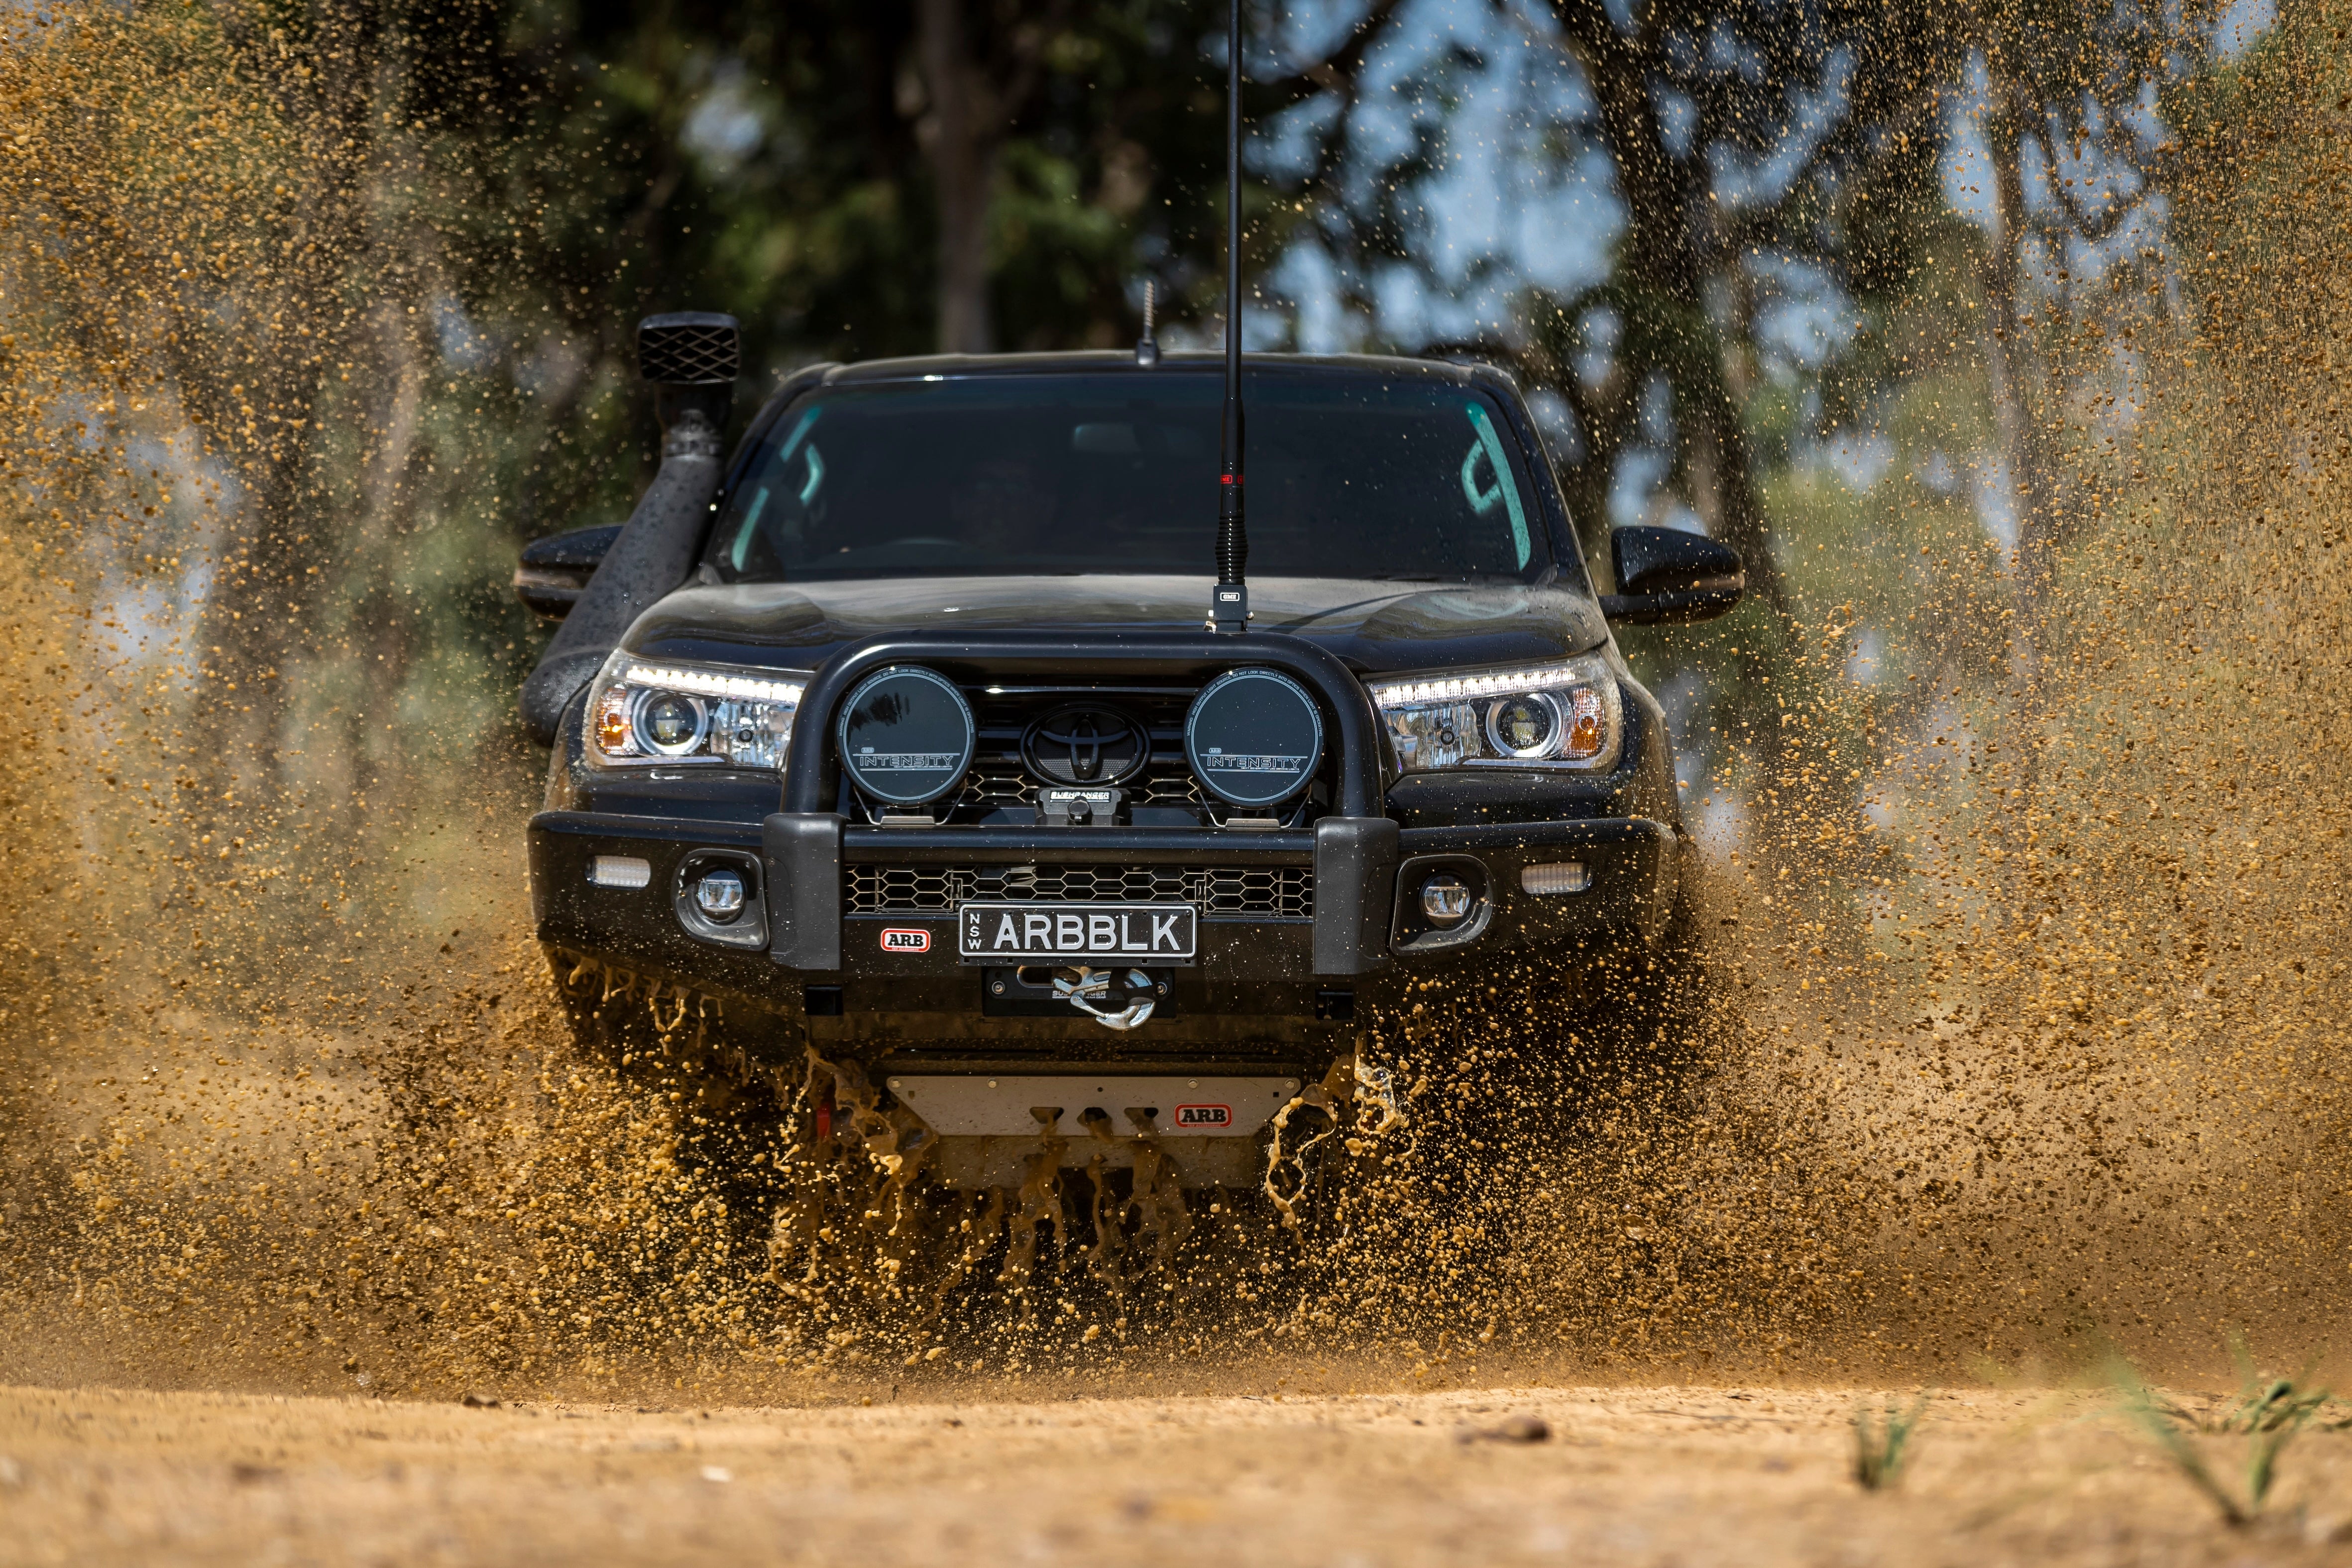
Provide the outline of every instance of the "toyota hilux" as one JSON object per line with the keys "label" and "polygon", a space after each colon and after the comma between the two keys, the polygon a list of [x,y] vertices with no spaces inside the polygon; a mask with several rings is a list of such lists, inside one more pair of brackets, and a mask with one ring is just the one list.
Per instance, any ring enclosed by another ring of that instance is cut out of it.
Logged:
{"label": "toyota hilux", "polygon": [[1402,358],[1251,354],[1239,370],[1249,437],[1246,598],[1230,617],[1206,616],[1222,420],[1217,355],[1133,352],[922,358],[817,366],[785,378],[724,452],[738,347],[727,317],[681,314],[644,323],[639,354],[664,426],[663,464],[628,523],[535,542],[516,577],[525,601],[562,624],[523,693],[525,721],[554,754],[528,845],[539,941],[590,1002],[676,1021],[718,1014],[753,1070],[823,1069],[805,1135],[831,1137],[835,1118],[886,1116],[899,1156],[962,1188],[1013,1184],[1041,1146],[1067,1164],[1150,1157],[1184,1186],[1253,1184],[1285,1107],[1371,1082],[1363,1044],[1432,986],[1507,999],[1577,995],[1577,976],[1613,959],[1660,952],[1693,875],[1664,714],[1622,658],[1610,626],[1719,616],[1744,588],[1738,554],[1695,532],[1627,526],[1610,535],[1608,593],[1598,591],[1528,405],[1509,376],[1486,366]]}

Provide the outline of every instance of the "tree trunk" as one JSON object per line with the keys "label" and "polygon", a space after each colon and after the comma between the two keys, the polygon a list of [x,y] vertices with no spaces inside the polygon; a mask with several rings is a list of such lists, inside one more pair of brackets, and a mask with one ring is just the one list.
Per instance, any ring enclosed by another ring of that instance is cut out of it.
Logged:
{"label": "tree trunk", "polygon": [[[1727,384],[1709,373],[1699,385],[1685,388],[1675,407],[1685,452],[1700,441],[1712,447],[1715,489],[1715,535],[1741,554],[1750,591],[1777,612],[1786,614],[1790,608],[1785,584],[1771,554],[1763,504],[1755,479],[1753,457],[1748,442],[1741,410]],[[1706,358],[1710,371],[1721,365],[1720,353]]]}
{"label": "tree trunk", "polygon": [[[1994,407],[1996,432],[2014,497],[2016,536],[2012,584],[2016,622],[2008,653],[2011,673],[2023,679],[2011,714],[2016,787],[2039,795],[2045,753],[2024,740],[2039,731],[2053,696],[2042,679],[2042,645],[2049,629],[2043,620],[2055,552],[2057,510],[2053,476],[2040,428],[2048,371],[2036,350],[2037,328],[2021,307],[2028,228],[2021,162],[2029,133],[2021,110],[2032,100],[2003,68],[1994,47],[1988,49],[1990,104],[1982,129],[1992,170],[1997,233],[1985,248],[1983,288],[1990,330],[1987,353],[1988,390]],[[2012,883],[2013,897],[2028,890]]]}
{"label": "tree trunk", "polygon": [[974,47],[964,0],[919,0],[919,50],[930,104],[919,132],[937,190],[939,226],[939,345],[945,353],[987,353],[994,347],[989,298],[988,224],[1003,125],[994,94]]}
{"label": "tree trunk", "polygon": [[[1770,552],[1764,513],[1740,409],[1725,375],[1725,344],[1705,304],[1706,258],[1721,247],[1715,235],[1699,232],[1707,172],[1703,165],[1672,155],[1653,100],[1646,42],[1622,37],[1606,17],[1567,5],[1557,8],[1600,101],[1600,119],[1627,213],[1629,230],[1622,269],[1634,279],[1633,289],[1661,297],[1654,363],[1679,360],[1684,374],[1672,377],[1680,467],[1687,476],[1694,467],[1712,468],[1718,537],[1741,553],[1750,592],[1780,615],[1790,610],[1786,587]],[[1699,334],[1707,341],[1668,349],[1668,336]],[[1635,365],[1637,375],[1654,366]]]}
{"label": "tree trunk", "polygon": [[2018,112],[2018,87],[1993,61],[1989,110],[1982,126],[1991,166],[1997,231],[1984,250],[1982,285],[1990,328],[1986,366],[2000,447],[2015,501],[2017,566],[2028,609],[2039,600],[2055,541],[2055,508],[2037,420],[2042,399],[2040,366],[2032,343],[2035,330],[2019,312],[2028,231],[2021,163],[2028,132]]}
{"label": "tree trunk", "polygon": [[[352,301],[382,269],[358,219],[357,195],[377,153],[381,19],[369,6],[335,3],[311,12],[299,53],[257,8],[218,5],[193,27],[133,8],[81,32],[95,110],[75,113],[87,136],[77,151],[69,247],[48,262],[58,287],[41,301],[63,333],[102,350],[92,388],[136,375],[158,395],[160,412],[195,433],[205,467],[232,478],[228,504],[172,557],[184,582],[208,572],[202,606],[176,646],[197,664],[201,685],[184,712],[160,709],[137,731],[156,770],[169,769],[181,811],[153,823],[181,842],[179,882],[201,906],[226,872],[234,846],[273,854],[285,805],[289,671],[319,610],[309,567],[333,555],[341,519],[331,457],[349,430],[321,431],[352,342]],[[140,141],[129,111],[173,113],[174,102],[215,115],[243,152],[226,158],[200,140]],[[189,79],[187,93],[147,102],[151,83]],[[139,536],[128,533],[103,542],[127,553]]]}

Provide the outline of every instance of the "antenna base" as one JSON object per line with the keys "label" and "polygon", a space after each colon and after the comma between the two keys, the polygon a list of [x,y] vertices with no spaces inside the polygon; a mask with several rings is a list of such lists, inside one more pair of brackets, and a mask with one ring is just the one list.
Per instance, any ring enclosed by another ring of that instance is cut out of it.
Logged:
{"label": "antenna base", "polygon": [[1239,635],[1246,631],[1249,616],[1246,585],[1220,584],[1213,588],[1209,627],[1219,635]]}

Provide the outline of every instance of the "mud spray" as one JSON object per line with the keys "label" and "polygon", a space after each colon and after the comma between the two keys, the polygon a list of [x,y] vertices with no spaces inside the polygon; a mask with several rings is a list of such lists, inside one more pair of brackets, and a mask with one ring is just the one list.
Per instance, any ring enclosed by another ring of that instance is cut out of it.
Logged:
{"label": "mud spray", "polygon": [[[532,393],[469,371],[443,269],[454,255],[521,258],[553,210],[404,107],[403,40],[358,26],[290,34],[224,9],[67,9],[16,28],[0,51],[0,574],[11,742],[0,753],[0,1377],[436,1394],[687,1385],[733,1400],[814,1398],[911,1381],[1068,1376],[1163,1390],[1240,1378],[1351,1384],[1577,1374],[1960,1379],[2065,1371],[2115,1346],[2182,1375],[2219,1363],[2229,1330],[2288,1356],[2316,1350],[2345,1306],[2347,874],[2352,274],[2340,31],[2306,13],[2179,115],[2169,247],[2043,285],[2042,315],[1997,336],[1965,267],[1923,274],[1895,327],[1966,381],[1991,348],[2036,355],[2042,509],[2013,549],[1994,542],[1949,487],[1906,479],[1844,539],[1824,538],[1827,489],[1780,498],[1791,616],[1748,613],[1696,655],[1762,673],[1766,722],[1718,725],[1691,796],[1715,862],[1688,928],[1696,983],[1607,976],[1578,1007],[1437,990],[1366,1031],[1360,1067],[1291,1111],[1269,1192],[1189,1203],[1150,1168],[1117,1184],[1040,1168],[1016,1188],[952,1198],[926,1187],[891,1114],[850,1065],[748,1048],[784,1027],[541,954],[529,939],[520,840],[540,768],[506,716],[532,647],[497,599],[538,450],[603,396],[563,320],[516,307],[499,330],[536,342]],[[1919,380],[1902,416],[1932,429],[1978,405]]]}

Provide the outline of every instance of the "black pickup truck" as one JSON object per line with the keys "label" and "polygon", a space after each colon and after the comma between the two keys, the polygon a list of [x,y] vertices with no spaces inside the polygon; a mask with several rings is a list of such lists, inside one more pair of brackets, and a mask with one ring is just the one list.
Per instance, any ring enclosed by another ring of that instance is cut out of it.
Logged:
{"label": "black pickup truck", "polygon": [[[627,526],[542,539],[526,551],[517,590],[562,626],[524,692],[525,721],[554,752],[546,801],[528,834],[538,934],[561,974],[661,1018],[722,1009],[738,1048],[776,1071],[824,1063],[833,1095],[887,1109],[949,1185],[1003,1185],[1043,1139],[1069,1138],[1069,1163],[1151,1146],[1192,1185],[1255,1184],[1270,1119],[1297,1098],[1352,1084],[1360,1034],[1408,1009],[1418,988],[1491,985],[1514,1016],[1612,958],[1656,951],[1690,875],[1664,716],[1620,658],[1609,624],[1702,619],[1730,608],[1744,587],[1738,556],[1701,535],[1646,527],[1615,531],[1612,595],[1598,594],[1526,404],[1507,375],[1483,367],[1390,357],[1248,357],[1249,625],[1236,636],[1204,622],[1221,410],[1217,356],[1109,353],[911,359],[813,368],[785,380],[721,460],[736,348],[727,318],[678,315],[645,323],[639,352],[665,424],[664,466]],[[806,1110],[823,1136],[832,1103]]]}

